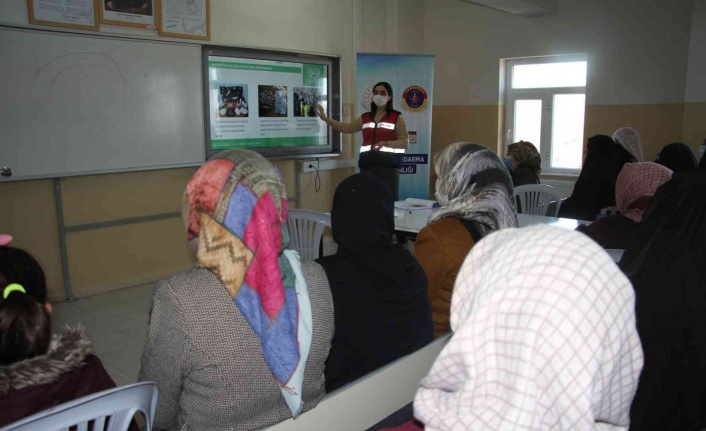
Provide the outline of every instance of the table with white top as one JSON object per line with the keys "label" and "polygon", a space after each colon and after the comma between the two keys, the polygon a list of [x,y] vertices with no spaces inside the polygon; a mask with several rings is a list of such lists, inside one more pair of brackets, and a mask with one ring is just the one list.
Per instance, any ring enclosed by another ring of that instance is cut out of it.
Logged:
{"label": "table with white top", "polygon": [[[427,225],[428,219],[433,209],[423,209],[410,211],[406,210],[395,209],[395,230],[415,234]],[[519,227],[523,227],[540,224],[545,224],[570,230],[574,230],[580,225],[587,225],[592,222],[587,221],[527,214],[517,214]]]}
{"label": "table with white top", "polygon": [[[416,234],[428,224],[428,219],[433,209],[403,210],[395,207],[395,230],[401,232]],[[544,224],[570,230],[574,230],[580,225],[587,225],[592,222],[587,221],[527,214],[517,214],[519,227],[523,227],[540,224]],[[619,262],[624,250],[608,249],[606,250],[615,262]]]}

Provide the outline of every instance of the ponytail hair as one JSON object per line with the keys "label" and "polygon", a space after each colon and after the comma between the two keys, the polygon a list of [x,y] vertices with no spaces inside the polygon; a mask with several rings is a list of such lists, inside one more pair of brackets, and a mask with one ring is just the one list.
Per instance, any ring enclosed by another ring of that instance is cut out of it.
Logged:
{"label": "ponytail hair", "polygon": [[[44,272],[38,262],[26,251],[10,246],[0,246],[0,365],[6,365],[47,353],[51,339],[51,322],[49,314],[45,306],[47,297],[47,292]],[[16,283],[22,286],[22,290],[12,289],[4,290],[10,283]]]}
{"label": "ponytail hair", "polygon": [[51,338],[51,327],[50,318],[45,306],[23,292],[13,291],[4,299],[0,295],[0,365],[7,365],[43,354],[47,352]]}

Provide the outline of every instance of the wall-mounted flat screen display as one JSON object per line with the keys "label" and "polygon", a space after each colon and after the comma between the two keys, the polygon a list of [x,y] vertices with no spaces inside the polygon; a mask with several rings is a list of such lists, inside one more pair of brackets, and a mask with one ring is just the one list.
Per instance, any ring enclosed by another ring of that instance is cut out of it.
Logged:
{"label": "wall-mounted flat screen display", "polygon": [[338,72],[339,62],[337,58],[331,57],[251,50],[204,47],[204,63],[205,111],[207,130],[207,152],[209,156],[219,151],[234,148],[254,149],[266,156],[293,156],[338,153],[340,148],[340,134],[332,132],[328,126],[317,117],[317,104],[321,105],[332,118],[340,118],[340,81]]}

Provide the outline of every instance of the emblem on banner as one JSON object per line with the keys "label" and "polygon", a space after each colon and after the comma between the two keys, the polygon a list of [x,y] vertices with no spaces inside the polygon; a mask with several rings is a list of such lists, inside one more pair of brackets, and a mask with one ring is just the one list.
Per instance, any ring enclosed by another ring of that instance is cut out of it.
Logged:
{"label": "emblem on banner", "polygon": [[417,142],[417,132],[415,131],[408,131],[408,138],[409,144],[416,144]]}
{"label": "emblem on banner", "polygon": [[402,97],[403,104],[406,109],[412,111],[420,111],[425,109],[428,96],[424,88],[415,84],[414,86],[411,86],[404,90]]}

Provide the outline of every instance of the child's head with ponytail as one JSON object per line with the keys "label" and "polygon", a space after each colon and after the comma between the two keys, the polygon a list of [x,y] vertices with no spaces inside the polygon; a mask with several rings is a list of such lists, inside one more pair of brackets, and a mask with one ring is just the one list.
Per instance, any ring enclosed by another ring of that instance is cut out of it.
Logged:
{"label": "child's head with ponytail", "polygon": [[47,352],[51,338],[50,308],[46,301],[47,291],[44,273],[37,261],[28,253],[23,250],[10,246],[0,246],[0,365],[8,365],[15,362],[41,355]]}

